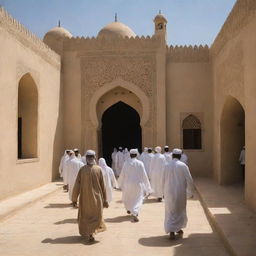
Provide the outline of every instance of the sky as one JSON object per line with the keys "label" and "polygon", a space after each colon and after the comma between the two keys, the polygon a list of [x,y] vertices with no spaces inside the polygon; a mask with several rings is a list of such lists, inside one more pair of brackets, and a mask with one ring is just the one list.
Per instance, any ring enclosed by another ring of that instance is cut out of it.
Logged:
{"label": "sky", "polygon": [[154,28],[153,19],[160,9],[168,20],[167,29],[168,45],[211,45],[216,37],[236,1],[237,0],[0,0],[0,4],[16,19],[24,25],[31,31],[42,39],[46,32],[57,25],[59,19],[63,27],[70,31],[73,36],[86,37],[97,36],[98,31],[108,24],[114,21],[115,13],[118,15],[118,20],[128,26],[139,36],[145,36],[154,34]]}

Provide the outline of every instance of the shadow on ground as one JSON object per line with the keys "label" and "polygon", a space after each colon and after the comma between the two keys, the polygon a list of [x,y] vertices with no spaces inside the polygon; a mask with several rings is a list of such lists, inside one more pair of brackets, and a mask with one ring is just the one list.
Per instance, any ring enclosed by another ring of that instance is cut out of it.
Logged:
{"label": "shadow on ground", "polygon": [[100,241],[95,241],[92,243],[88,242],[86,239],[81,236],[69,236],[65,237],[61,237],[53,239],[49,238],[44,239],[41,243],[59,244],[80,244],[91,245],[99,242]]}
{"label": "shadow on ground", "polygon": [[69,204],[64,204],[52,203],[54,204],[50,204],[44,207],[45,208],[69,208],[73,205]]}
{"label": "shadow on ground", "polygon": [[59,221],[54,223],[55,225],[66,224],[77,224],[77,222],[78,224],[77,219],[65,219],[61,221]]}
{"label": "shadow on ground", "polygon": [[128,221],[132,222],[132,217],[128,215],[124,216],[120,216],[112,218],[109,218],[105,219],[105,222],[114,223],[119,223],[123,222]]}

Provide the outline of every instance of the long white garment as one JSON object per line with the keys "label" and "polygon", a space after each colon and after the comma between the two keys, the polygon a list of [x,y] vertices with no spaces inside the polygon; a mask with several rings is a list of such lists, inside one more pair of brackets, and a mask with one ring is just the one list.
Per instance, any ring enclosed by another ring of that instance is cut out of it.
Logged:
{"label": "long white garment", "polygon": [[66,149],[64,153],[64,154],[61,159],[59,167],[59,171],[60,177],[63,177],[63,167],[64,161],[68,159],[69,157],[67,153],[66,154]]}
{"label": "long white garment", "polygon": [[145,147],[144,150],[140,156],[139,159],[140,160],[145,164],[145,158],[148,153],[147,152],[148,148]]}
{"label": "long white garment", "polygon": [[116,175],[119,176],[123,167],[124,161],[124,156],[123,152],[119,151],[118,151],[116,155]]}
{"label": "long white garment", "polygon": [[187,166],[188,164],[188,158],[186,154],[184,153],[182,153],[180,161],[186,164]]}
{"label": "long white garment", "polygon": [[120,176],[118,180],[119,186],[122,190],[122,199],[125,206],[126,210],[131,212],[132,215],[138,215],[140,209],[143,203],[144,197],[152,192],[152,191],[143,163],[135,158],[133,158],[126,161],[124,165]]}
{"label": "long white garment", "polygon": [[150,179],[150,168],[153,157],[154,159],[154,154],[152,153],[147,153],[144,157],[144,166],[147,174]]}
{"label": "long white garment", "polygon": [[124,162],[128,160],[129,158],[130,160],[130,154],[127,148],[126,147],[123,153],[124,153]]}
{"label": "long white garment", "polygon": [[160,153],[156,153],[153,158],[151,162],[149,176],[150,174],[150,180],[153,191],[152,196],[159,198],[162,198],[163,196],[163,178],[166,162],[164,155],[163,155]]}
{"label": "long white garment", "polygon": [[99,166],[101,167],[104,181],[106,189],[106,192],[107,202],[111,202],[112,200],[112,189],[118,187],[117,183],[113,170],[109,167],[108,167],[104,158],[100,158],[99,161]]}
{"label": "long white garment", "polygon": [[62,163],[63,167],[62,166],[63,170],[62,173],[63,179],[63,183],[64,185],[68,185],[68,164],[71,159],[69,156],[63,160],[63,165]]}
{"label": "long white garment", "polygon": [[117,150],[115,147],[114,150],[112,154],[111,153],[112,163],[112,168],[115,172],[116,168],[116,158]]}
{"label": "long white garment", "polygon": [[72,156],[70,160],[67,164],[68,166],[68,182],[69,194],[69,198],[72,202],[72,195],[73,189],[77,176],[79,172],[80,168],[84,166],[84,164],[74,156]]}
{"label": "long white garment", "polygon": [[192,197],[193,193],[193,180],[190,173],[187,165],[177,159],[173,159],[165,168],[165,172],[163,178],[164,187],[165,209],[165,220],[164,225],[166,233],[177,232],[183,228],[185,228],[187,224],[187,216],[186,209],[187,197]]}
{"label": "long white garment", "polygon": [[169,163],[172,159],[172,152],[166,152],[162,155],[164,155],[167,163]]}

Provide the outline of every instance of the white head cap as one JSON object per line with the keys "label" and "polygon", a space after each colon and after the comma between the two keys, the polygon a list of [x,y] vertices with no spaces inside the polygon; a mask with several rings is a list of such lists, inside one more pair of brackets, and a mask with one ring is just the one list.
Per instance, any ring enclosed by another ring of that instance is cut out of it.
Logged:
{"label": "white head cap", "polygon": [[180,149],[174,148],[176,149],[173,149],[172,153],[177,155],[181,155],[182,154],[182,150]]}
{"label": "white head cap", "polygon": [[148,149],[148,147],[144,147],[144,151],[145,153]]}
{"label": "white head cap", "polygon": [[165,147],[164,145],[164,148],[168,148],[170,147],[166,145]]}
{"label": "white head cap", "polygon": [[88,156],[95,156],[96,155],[95,151],[91,150],[87,150],[85,155]]}
{"label": "white head cap", "polygon": [[136,149],[131,149],[130,152],[130,154],[138,154],[138,150]]}
{"label": "white head cap", "polygon": [[162,147],[158,146],[156,148],[155,146],[155,150],[157,153],[161,153],[161,148]]}

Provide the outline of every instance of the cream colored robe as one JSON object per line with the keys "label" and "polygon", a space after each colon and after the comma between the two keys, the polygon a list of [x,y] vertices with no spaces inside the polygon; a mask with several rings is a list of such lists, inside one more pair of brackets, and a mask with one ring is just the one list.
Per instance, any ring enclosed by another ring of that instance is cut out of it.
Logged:
{"label": "cream colored robe", "polygon": [[79,206],[78,217],[79,233],[83,236],[88,236],[94,233],[100,232],[106,230],[105,225],[103,219],[103,203],[106,202],[106,191],[105,187],[101,168],[97,165],[90,166],[85,164],[80,170],[77,177],[76,182],[73,189],[72,201],[76,202],[79,195]]}

